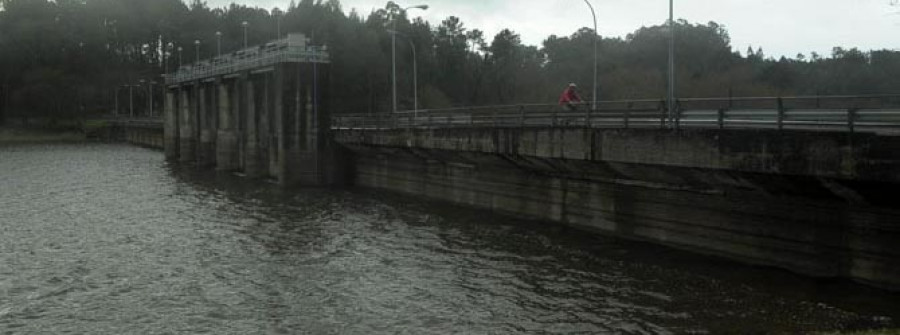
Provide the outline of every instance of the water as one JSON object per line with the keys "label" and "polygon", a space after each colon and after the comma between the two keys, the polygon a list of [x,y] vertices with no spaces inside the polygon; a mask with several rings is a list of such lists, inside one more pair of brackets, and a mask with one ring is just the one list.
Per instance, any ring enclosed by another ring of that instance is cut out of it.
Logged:
{"label": "water", "polygon": [[595,236],[555,225],[497,217],[486,213],[368,191],[311,189],[284,191],[272,185],[166,165],[160,152],[120,145],[0,145],[0,334],[63,333],[118,334],[286,334],[602,333],[647,334],[745,332],[790,332],[897,327],[900,296],[845,283],[821,283],[773,269],[751,267],[648,245]]}

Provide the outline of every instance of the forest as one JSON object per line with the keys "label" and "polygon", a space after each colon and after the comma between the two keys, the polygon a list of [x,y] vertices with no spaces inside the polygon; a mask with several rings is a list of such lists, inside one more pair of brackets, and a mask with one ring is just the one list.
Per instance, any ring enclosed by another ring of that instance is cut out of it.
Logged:
{"label": "forest", "polygon": [[[73,118],[112,113],[117,99],[122,105],[131,92],[142,107],[146,105],[148,91],[155,95],[157,113],[161,105],[162,75],[196,59],[214,56],[219,31],[223,53],[241,48],[246,20],[249,45],[264,43],[293,31],[308,35],[314,44],[327,45],[331,55],[331,96],[334,113],[378,113],[391,111],[391,20],[396,17],[398,85],[399,109],[413,109],[412,43],[417,51],[419,108],[528,103],[554,103],[567,82],[580,83],[584,97],[590,99],[594,31],[585,27],[567,36],[548,36],[540,46],[524,45],[517,33],[507,28],[492,37],[452,16],[437,24],[410,18],[393,1],[370,13],[346,12],[338,0],[299,0],[287,8],[270,10],[235,4],[221,8],[210,8],[204,1],[158,0],[0,0],[0,123],[11,117]],[[829,56],[812,53],[774,59],[758,47],[739,52],[732,46],[726,26],[716,22],[696,23],[679,20],[674,25],[677,40],[676,57],[676,94],[680,97],[764,96],[885,94],[900,93],[900,51],[835,47]],[[662,21],[657,26],[641,27],[624,37],[599,37],[599,100],[662,99],[665,94],[668,26]]]}

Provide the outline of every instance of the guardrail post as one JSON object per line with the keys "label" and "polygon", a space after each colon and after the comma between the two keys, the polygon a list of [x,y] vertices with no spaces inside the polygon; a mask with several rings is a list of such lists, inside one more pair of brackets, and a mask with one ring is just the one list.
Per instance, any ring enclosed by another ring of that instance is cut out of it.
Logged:
{"label": "guardrail post", "polygon": [[556,127],[557,125],[557,121],[559,110],[557,109],[553,109],[552,117],[551,121],[551,125],[552,127]]}
{"label": "guardrail post", "polygon": [[495,109],[491,112],[491,115],[492,127],[496,128],[497,126],[497,115],[498,111],[499,110]]}
{"label": "guardrail post", "polygon": [[673,114],[674,118],[675,118],[674,123],[674,128],[676,129],[680,129],[681,113],[682,108],[681,107],[680,103],[680,99],[676,99],[675,104],[675,110]]}
{"label": "guardrail post", "polygon": [[856,108],[849,108],[847,114],[847,118],[848,128],[851,134],[855,132],[855,122],[856,118],[857,110]]}
{"label": "guardrail post", "polygon": [[475,115],[474,108],[469,108],[469,121],[470,127],[474,128],[475,127],[475,123],[474,118],[475,120]]}
{"label": "guardrail post", "polygon": [[525,122],[525,118],[526,118],[524,106],[519,105],[520,115],[520,127],[523,128],[524,128]]}
{"label": "guardrail post", "polygon": [[783,129],[784,113],[785,112],[784,107],[783,100],[780,96],[777,99],[777,127],[779,131]]}
{"label": "guardrail post", "polygon": [[413,125],[414,119],[413,115],[415,114],[411,113],[409,114],[408,115],[407,126],[408,130],[409,128],[413,128],[414,124]]}
{"label": "guardrail post", "polygon": [[430,110],[428,113],[427,125],[428,127],[432,127],[434,123],[433,122],[433,114]]}
{"label": "guardrail post", "polygon": [[626,109],[624,113],[624,119],[623,117],[624,126],[627,130],[630,126],[630,114],[633,107],[633,102],[629,102]]}
{"label": "guardrail post", "polygon": [[725,109],[723,108],[719,108],[717,114],[717,120],[719,129],[724,129],[725,121]]}
{"label": "guardrail post", "polygon": [[658,109],[659,109],[660,117],[660,128],[666,128],[666,122],[668,110],[668,108],[664,100],[660,101]]}
{"label": "guardrail post", "polygon": [[584,122],[586,128],[591,128],[591,120],[593,109],[593,107],[592,106],[587,108],[585,117]]}
{"label": "guardrail post", "polygon": [[448,113],[446,119],[447,128],[452,128],[452,114],[450,113]]}

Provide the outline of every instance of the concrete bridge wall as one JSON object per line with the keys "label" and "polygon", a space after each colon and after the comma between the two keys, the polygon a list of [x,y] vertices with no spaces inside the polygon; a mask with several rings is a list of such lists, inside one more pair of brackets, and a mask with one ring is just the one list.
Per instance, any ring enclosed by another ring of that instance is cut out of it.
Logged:
{"label": "concrete bridge wall", "polygon": [[644,240],[817,276],[847,278],[900,291],[900,251],[893,246],[900,240],[900,208],[892,194],[900,182],[896,149],[900,149],[900,137],[842,133],[717,130],[671,132],[656,130],[608,130],[573,128],[362,130],[335,130],[335,140],[353,152],[353,176],[357,185],[419,195],[536,219],[558,222],[634,239]]}

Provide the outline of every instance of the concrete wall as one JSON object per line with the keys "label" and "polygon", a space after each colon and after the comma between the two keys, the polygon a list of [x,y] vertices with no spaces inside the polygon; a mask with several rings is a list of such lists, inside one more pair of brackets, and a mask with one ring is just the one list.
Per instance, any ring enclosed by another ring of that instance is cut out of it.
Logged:
{"label": "concrete wall", "polygon": [[385,189],[495,210],[499,212],[567,224],[634,239],[645,240],[749,262],[780,267],[808,275],[848,278],[900,291],[900,251],[892,246],[900,240],[900,209],[889,193],[899,182],[896,153],[897,137],[816,133],[785,133],[758,131],[690,131],[557,129],[342,130],[335,132],[336,141],[352,151],[356,185]]}

